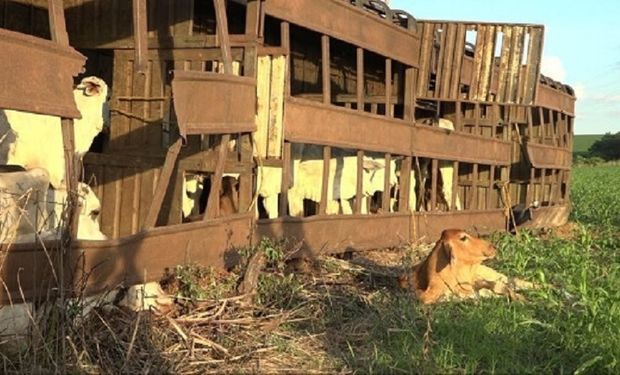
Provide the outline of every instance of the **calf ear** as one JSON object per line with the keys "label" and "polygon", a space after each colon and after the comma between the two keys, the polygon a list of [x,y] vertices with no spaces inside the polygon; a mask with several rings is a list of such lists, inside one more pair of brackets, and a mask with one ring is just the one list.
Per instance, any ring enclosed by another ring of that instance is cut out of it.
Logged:
{"label": "calf ear", "polygon": [[456,258],[452,247],[449,241],[442,241],[441,247],[442,245],[441,251],[443,251],[445,258],[449,263],[451,266],[455,266],[456,260]]}
{"label": "calf ear", "polygon": [[435,267],[435,272],[439,272],[449,265],[453,265],[453,258],[452,249],[447,242],[440,239],[436,244],[434,249],[437,253],[437,261]]}

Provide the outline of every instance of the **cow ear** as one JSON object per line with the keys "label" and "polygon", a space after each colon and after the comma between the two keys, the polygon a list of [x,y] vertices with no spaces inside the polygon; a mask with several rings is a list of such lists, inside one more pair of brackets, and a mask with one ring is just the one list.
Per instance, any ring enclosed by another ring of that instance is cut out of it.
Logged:
{"label": "cow ear", "polygon": [[84,83],[85,87],[84,92],[86,96],[95,96],[99,95],[101,91],[101,86],[91,81],[88,81]]}

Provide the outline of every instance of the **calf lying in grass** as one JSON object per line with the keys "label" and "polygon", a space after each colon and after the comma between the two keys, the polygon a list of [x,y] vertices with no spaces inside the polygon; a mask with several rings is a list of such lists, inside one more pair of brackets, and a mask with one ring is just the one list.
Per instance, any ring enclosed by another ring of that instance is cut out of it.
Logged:
{"label": "calf lying in grass", "polygon": [[520,297],[514,291],[535,288],[534,284],[515,278],[510,278],[488,267],[480,264],[485,260],[494,258],[497,252],[494,246],[488,242],[470,235],[461,230],[454,229],[443,230],[441,237],[429,255],[424,261],[413,267],[411,271],[399,277],[399,283],[401,287],[412,290],[420,301],[426,304],[434,303],[444,298],[456,297],[461,298],[471,298],[476,296],[507,295],[514,299]]}

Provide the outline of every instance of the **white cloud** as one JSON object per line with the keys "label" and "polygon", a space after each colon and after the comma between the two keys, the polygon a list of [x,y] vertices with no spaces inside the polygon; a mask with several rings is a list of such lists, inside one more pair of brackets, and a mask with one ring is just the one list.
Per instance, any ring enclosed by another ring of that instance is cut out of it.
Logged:
{"label": "white cloud", "polygon": [[578,100],[582,100],[586,98],[587,96],[585,85],[583,83],[579,82],[580,83],[577,83],[572,86],[575,92],[575,94]]}
{"label": "white cloud", "polygon": [[541,63],[541,72],[542,74],[560,82],[564,82],[566,77],[566,72],[560,58],[556,56],[543,56]]}

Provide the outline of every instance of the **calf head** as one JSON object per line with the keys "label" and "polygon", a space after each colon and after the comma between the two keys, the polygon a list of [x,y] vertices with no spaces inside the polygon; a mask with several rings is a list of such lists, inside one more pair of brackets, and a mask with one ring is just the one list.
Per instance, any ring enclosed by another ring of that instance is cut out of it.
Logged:
{"label": "calf head", "polygon": [[436,244],[435,248],[444,253],[445,257],[451,265],[461,264],[462,265],[469,265],[480,264],[483,260],[495,258],[496,253],[496,249],[491,243],[471,235],[462,230],[454,229],[443,230],[441,237]]}

